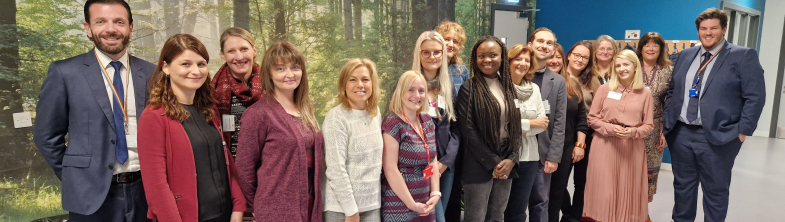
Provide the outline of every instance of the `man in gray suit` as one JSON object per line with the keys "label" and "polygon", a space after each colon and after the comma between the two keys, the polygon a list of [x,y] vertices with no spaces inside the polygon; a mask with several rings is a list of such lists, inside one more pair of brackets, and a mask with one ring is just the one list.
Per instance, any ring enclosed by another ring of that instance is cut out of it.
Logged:
{"label": "man in gray suit", "polygon": [[34,133],[34,141],[41,154],[45,158],[62,182],[62,206],[69,214],[70,221],[149,221],[146,216],[148,209],[142,184],[136,144],[136,123],[146,104],[148,95],[147,84],[155,68],[153,64],[128,55],[127,48],[133,28],[130,6],[124,0],[89,0],[84,5],[85,21],[83,25],[89,38],[94,42],[95,48],[84,54],[51,63],[39,96]]}
{"label": "man in gray suit", "polygon": [[[549,122],[546,134],[538,134],[540,161],[531,191],[528,205],[530,214],[529,221],[534,222],[547,222],[551,173],[557,169],[563,151],[567,104],[566,83],[564,78],[546,67],[546,61],[553,55],[556,36],[552,31],[545,27],[541,27],[534,31],[529,40],[528,47],[534,50],[535,59],[538,65],[537,70],[532,81],[540,87],[542,98],[549,103],[545,107]],[[505,213],[507,221],[526,221],[525,207],[512,207]],[[515,195],[516,186],[526,186],[527,181],[513,181],[511,195]],[[526,203],[509,203],[513,205],[526,205]],[[527,199],[525,198],[511,198],[511,200],[518,199]]]}
{"label": "man in gray suit", "polygon": [[705,221],[725,221],[728,207],[731,173],[735,160],[746,137],[754,132],[765,102],[765,82],[762,68],[755,50],[728,43],[724,38],[727,29],[728,17],[726,13],[711,7],[699,15],[695,21],[701,45],[683,50],[674,66],[673,75],[666,99],[663,117],[663,132],[670,148],[674,178],[675,203],[672,218],[674,222],[695,221],[699,184],[702,188]]}

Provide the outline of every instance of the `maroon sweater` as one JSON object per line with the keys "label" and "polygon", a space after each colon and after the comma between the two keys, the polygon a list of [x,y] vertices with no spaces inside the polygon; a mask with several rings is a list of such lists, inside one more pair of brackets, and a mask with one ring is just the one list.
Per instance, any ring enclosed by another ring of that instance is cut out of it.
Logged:
{"label": "maroon sweater", "polygon": [[321,180],[324,170],[323,138],[321,132],[315,133],[314,161],[315,165],[314,193],[315,195],[313,208],[309,209],[308,174],[306,147],[298,125],[271,94],[266,94],[258,101],[249,107],[243,114],[236,158],[238,174],[238,179],[242,192],[253,209],[256,222],[276,221],[303,222],[321,222],[323,209],[321,185]]}

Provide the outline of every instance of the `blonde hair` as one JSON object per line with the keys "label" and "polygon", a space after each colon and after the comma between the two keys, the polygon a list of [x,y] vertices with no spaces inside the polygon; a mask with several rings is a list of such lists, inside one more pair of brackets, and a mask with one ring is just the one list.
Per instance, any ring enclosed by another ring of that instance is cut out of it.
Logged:
{"label": "blonde hair", "polygon": [[[397,114],[403,114],[403,106],[404,94],[413,83],[416,79],[420,79],[423,83],[423,84],[427,84],[427,82],[423,75],[415,71],[408,71],[403,73],[398,80],[396,88],[392,96],[389,107],[390,111]],[[422,99],[420,103],[421,107],[417,111],[417,113],[423,113],[427,111],[427,99]]]}
{"label": "blonde hair", "polygon": [[461,57],[462,52],[465,47],[464,44],[467,39],[466,36],[466,32],[464,28],[457,23],[449,20],[443,20],[435,29],[435,31],[439,32],[442,36],[446,35],[451,31],[449,30],[454,30],[456,35],[454,40],[457,47],[455,54],[449,61],[450,64],[456,63],[457,64],[463,64]]}
{"label": "blonde hair", "polygon": [[631,77],[633,82],[632,85],[632,89],[635,90],[641,89],[644,87],[642,77],[642,69],[636,53],[630,50],[624,50],[615,55],[611,64],[611,77],[609,83],[608,81],[610,91],[616,90],[621,83],[615,68],[616,63],[616,59],[622,59],[627,60],[631,62],[635,65],[634,71],[635,71]]}
{"label": "blonde hair", "polygon": [[309,127],[315,131],[319,132],[319,127],[314,114],[314,107],[309,97],[309,87],[306,69],[306,63],[305,58],[301,52],[293,45],[285,40],[274,44],[265,52],[260,70],[260,79],[264,90],[269,93],[275,92],[275,86],[272,79],[272,75],[271,71],[277,64],[289,62],[299,65],[302,71],[302,77],[299,85],[294,91],[294,102],[297,107],[305,126]]}
{"label": "blonde hair", "polygon": [[[455,117],[452,100],[454,87],[450,76],[447,58],[442,51],[441,61],[442,60],[441,65],[437,71],[437,81],[439,84],[439,91],[438,95],[442,96],[445,100],[445,104],[443,104],[445,108],[445,112],[447,119],[454,121]],[[423,73],[421,61],[421,45],[428,40],[433,40],[438,42],[441,46],[443,52],[446,47],[444,39],[438,32],[432,31],[425,31],[420,35],[414,48],[412,70],[422,74]],[[437,112],[438,118],[442,118],[441,114]],[[427,78],[426,83],[427,85]]]}
{"label": "blonde hair", "polygon": [[[591,51],[595,54],[599,52],[598,48],[599,48],[601,41],[605,41],[609,42],[612,46],[613,50],[613,54],[614,56],[619,53],[619,49],[618,46],[613,38],[608,35],[600,35],[592,45],[592,49]],[[592,62],[593,70],[592,70],[595,75],[604,78],[608,76],[602,76],[603,73],[600,73],[600,69],[597,63],[597,56],[593,56]],[[613,67],[610,68],[613,69]]]}
{"label": "blonde hair", "polygon": [[341,70],[338,80],[338,94],[337,98],[342,105],[347,108],[352,107],[346,93],[346,84],[355,70],[359,68],[364,67],[368,69],[371,80],[371,96],[366,101],[366,112],[371,117],[378,115],[378,103],[380,99],[380,86],[379,79],[375,64],[371,60],[364,58],[356,58],[348,61]]}

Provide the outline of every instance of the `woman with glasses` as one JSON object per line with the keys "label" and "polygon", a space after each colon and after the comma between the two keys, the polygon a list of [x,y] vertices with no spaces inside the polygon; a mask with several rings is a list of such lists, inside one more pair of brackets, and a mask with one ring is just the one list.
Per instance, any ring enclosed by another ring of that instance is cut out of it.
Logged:
{"label": "woman with glasses", "polygon": [[[565,142],[565,155],[568,148],[573,148],[571,156],[563,155],[571,158],[563,158],[563,164],[574,166],[573,180],[574,182],[574,195],[571,202],[570,195],[567,191],[567,186],[570,169],[572,167],[562,168],[558,169],[557,171],[561,170],[558,176],[554,172],[554,178],[560,179],[552,179],[551,196],[551,204],[549,210],[551,217],[558,220],[558,209],[561,209],[564,221],[580,221],[582,213],[584,201],[584,192],[589,151],[593,131],[588,127],[578,131],[578,137],[574,146]],[[592,73],[592,62],[593,54],[591,48],[591,44],[587,41],[581,41],[577,43],[568,51],[567,64],[561,73],[565,79],[572,80],[576,86],[580,88],[582,101],[581,105],[584,113],[589,110],[595,93],[600,84],[599,79]],[[568,100],[568,110],[571,107],[570,102],[573,100]],[[554,184],[560,184],[556,188]],[[583,117],[585,119],[585,113]]]}
{"label": "woman with glasses", "polygon": [[564,51],[562,46],[558,43],[554,43],[554,52],[550,59],[547,60],[546,66],[552,71],[556,73],[560,73],[562,69],[565,62]]}
{"label": "woman with glasses", "polygon": [[592,46],[595,54],[594,58],[592,61],[593,73],[600,78],[600,83],[603,84],[607,83],[609,80],[612,67],[611,68],[612,59],[619,51],[618,47],[615,40],[611,37],[607,35],[600,35],[597,39]]}
{"label": "woman with glasses", "polygon": [[440,173],[440,185],[441,197],[435,209],[436,217],[437,222],[445,222],[444,212],[446,204],[449,200],[453,182],[454,175],[455,159],[458,152],[459,145],[458,137],[451,132],[451,125],[455,120],[453,105],[453,85],[446,65],[448,59],[444,52],[445,46],[445,41],[440,34],[434,31],[427,31],[422,33],[418,39],[414,50],[412,70],[416,71],[423,74],[427,81],[427,112],[432,118],[436,126],[436,130],[438,161],[438,169]]}
{"label": "woman with glasses", "polygon": [[638,57],[642,62],[643,80],[645,86],[651,90],[653,105],[653,120],[654,128],[651,134],[644,139],[646,150],[648,177],[648,201],[651,202],[656,191],[658,176],[663,155],[663,150],[667,143],[662,133],[662,115],[664,107],[665,99],[671,78],[672,71],[671,62],[668,58],[666,51],[665,43],[661,35],[655,32],[649,32],[642,36],[640,41],[643,45],[637,49],[636,53]]}
{"label": "woman with glasses", "polygon": [[588,115],[588,123],[595,131],[592,143],[593,150],[591,154],[587,175],[584,215],[598,221],[608,222],[647,221],[647,193],[645,148],[643,139],[649,135],[653,128],[652,117],[653,105],[650,90],[644,86],[642,78],[642,67],[634,51],[625,50],[614,56],[613,67],[610,81],[606,84],[599,87]]}

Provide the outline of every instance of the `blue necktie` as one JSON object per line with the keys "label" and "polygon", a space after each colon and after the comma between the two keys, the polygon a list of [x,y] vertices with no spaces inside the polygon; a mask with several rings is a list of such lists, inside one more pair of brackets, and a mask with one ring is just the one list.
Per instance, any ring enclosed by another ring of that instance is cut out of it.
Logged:
{"label": "blue necktie", "polygon": [[[706,69],[705,67],[699,71],[701,72],[696,73],[694,80],[693,79],[694,84],[694,88],[697,88],[697,96],[693,97],[691,96],[689,97],[688,106],[687,119],[689,123],[693,122],[697,119],[698,111],[698,107],[700,102],[701,88],[702,88],[701,83],[704,78],[702,77]],[[699,68],[704,66],[708,62],[710,57],[712,56],[710,52],[706,51],[703,55],[704,57]]]}
{"label": "blue necktie", "polygon": [[113,81],[113,85],[117,92],[114,97],[113,102],[113,110],[116,134],[116,159],[120,164],[124,164],[128,158],[128,151],[124,124],[125,120],[123,109],[120,105],[125,103],[124,98],[124,90],[121,77],[121,73],[122,63],[117,61],[113,61],[109,63],[115,69]]}

